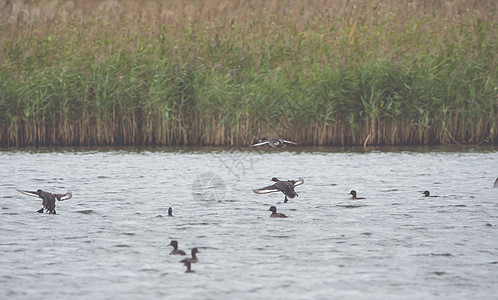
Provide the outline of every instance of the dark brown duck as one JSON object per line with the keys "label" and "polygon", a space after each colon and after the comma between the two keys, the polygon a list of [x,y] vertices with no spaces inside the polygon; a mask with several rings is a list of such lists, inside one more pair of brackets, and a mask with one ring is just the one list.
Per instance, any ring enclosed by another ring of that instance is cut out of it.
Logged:
{"label": "dark brown duck", "polygon": [[26,195],[42,198],[42,203],[43,207],[39,210],[36,212],[43,213],[45,209],[47,211],[51,214],[56,214],[55,207],[55,200],[62,201],[70,199],[73,195],[69,192],[65,194],[53,194],[39,189],[35,192],[31,191],[17,190],[20,192]]}
{"label": "dark brown duck", "polygon": [[173,248],[173,249],[170,253],[170,255],[186,255],[186,254],[183,250],[179,250],[178,247],[178,242],[176,240],[172,240],[169,245],[174,247]]}
{"label": "dark brown duck", "polygon": [[285,214],[281,213],[277,213],[277,208],[275,206],[271,206],[268,211],[270,211],[273,213],[270,216],[270,218],[287,218],[287,216]]}
{"label": "dark brown duck", "polygon": [[430,192],[427,190],[426,189],[423,193],[423,197],[440,197],[436,195],[430,195]]}
{"label": "dark brown duck", "polygon": [[185,264],[186,262],[191,263],[195,263],[199,262],[199,260],[196,256],[196,253],[200,253],[197,248],[192,248],[191,253],[192,258],[186,258],[180,261],[180,262]]}
{"label": "dark brown duck", "polygon": [[352,191],[348,194],[352,195],[351,199],[356,200],[365,199],[367,198],[361,197],[357,197],[357,192],[354,190],[350,190]]}
{"label": "dark brown duck", "polygon": [[295,187],[304,183],[304,179],[300,178],[296,182],[295,180],[281,181],[278,178],[274,177],[271,180],[275,182],[275,184],[265,187],[258,189],[253,190],[254,192],[255,193],[260,194],[264,194],[274,192],[282,192],[285,196],[284,203],[288,203],[288,199],[287,197],[291,198],[291,199],[299,195],[294,190]]}

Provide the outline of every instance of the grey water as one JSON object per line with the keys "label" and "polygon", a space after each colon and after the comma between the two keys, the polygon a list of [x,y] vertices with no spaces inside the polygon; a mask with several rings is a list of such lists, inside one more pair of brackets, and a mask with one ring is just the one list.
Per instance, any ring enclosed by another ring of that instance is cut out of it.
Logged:
{"label": "grey water", "polygon": [[[261,148],[256,150],[190,149],[99,149],[1,150],[0,156],[0,299],[262,299],[270,297],[280,299],[495,299],[498,293],[498,189],[492,185],[498,175],[498,149],[379,149],[374,151],[289,148],[284,151]],[[251,190],[272,184],[271,177],[283,179],[304,179],[305,183],[295,188],[299,196],[284,204],[283,193],[255,194]],[[41,199],[20,194],[16,189],[32,190],[41,189],[55,193],[73,192],[73,198],[56,203],[56,215],[36,213],[42,207]],[[199,247],[199,262],[191,266],[196,273],[185,273],[185,266],[178,262],[185,257],[168,255],[172,249],[168,245],[172,239],[179,241],[179,248],[189,253],[192,247]],[[269,218],[271,204],[287,215],[286,219]],[[348,194],[353,188],[363,200],[351,200]],[[422,198],[424,189],[440,197]],[[172,207],[174,217],[167,217],[168,207]]]}

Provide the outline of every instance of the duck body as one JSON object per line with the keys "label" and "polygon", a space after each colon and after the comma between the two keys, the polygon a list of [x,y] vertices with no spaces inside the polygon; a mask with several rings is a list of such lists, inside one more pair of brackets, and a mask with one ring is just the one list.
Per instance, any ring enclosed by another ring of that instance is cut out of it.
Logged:
{"label": "duck body", "polygon": [[276,138],[272,138],[268,139],[266,138],[264,138],[259,142],[255,144],[251,145],[251,147],[255,147],[265,145],[267,145],[273,148],[287,148],[286,144],[298,145],[297,144],[297,143],[281,139]]}
{"label": "duck body", "polygon": [[351,199],[356,200],[366,199],[367,198],[361,197],[357,197],[357,192],[354,190],[350,190],[352,191],[348,194],[352,195]]}
{"label": "duck body", "polygon": [[272,214],[270,216],[270,218],[287,218],[287,216],[285,214],[281,213],[277,213],[277,208],[274,206],[272,206],[267,210],[272,212]]}
{"label": "duck body", "polygon": [[191,253],[192,258],[186,258],[180,261],[180,262],[185,264],[188,263],[195,263],[199,262],[199,260],[196,256],[197,252],[198,254],[199,252],[197,248],[192,248]]}
{"label": "duck body", "polygon": [[271,178],[275,183],[272,185],[258,189],[253,190],[254,193],[260,194],[264,194],[274,192],[282,192],[285,196],[284,204],[285,202],[286,204],[288,200],[287,196],[288,197],[292,199],[299,195],[294,191],[295,187],[304,183],[304,181],[301,177],[297,181],[295,180],[282,181],[275,177]]}
{"label": "duck body", "polygon": [[55,200],[62,201],[70,199],[73,195],[69,192],[65,194],[53,194],[39,189],[35,192],[31,191],[19,190],[18,191],[26,195],[37,197],[41,198],[43,207],[39,210],[36,212],[43,213],[45,209],[47,211],[51,214],[56,214],[55,207]]}

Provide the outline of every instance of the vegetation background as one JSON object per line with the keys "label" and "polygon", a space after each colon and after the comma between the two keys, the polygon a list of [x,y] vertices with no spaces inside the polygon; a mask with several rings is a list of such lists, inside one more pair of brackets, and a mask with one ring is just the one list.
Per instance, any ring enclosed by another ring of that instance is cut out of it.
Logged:
{"label": "vegetation background", "polygon": [[246,145],[262,137],[282,137],[306,145],[394,145],[473,144],[498,144],[497,0],[387,0],[383,1],[301,0],[184,0],[95,0],[81,1],[51,0],[0,0],[0,146],[51,145]]}

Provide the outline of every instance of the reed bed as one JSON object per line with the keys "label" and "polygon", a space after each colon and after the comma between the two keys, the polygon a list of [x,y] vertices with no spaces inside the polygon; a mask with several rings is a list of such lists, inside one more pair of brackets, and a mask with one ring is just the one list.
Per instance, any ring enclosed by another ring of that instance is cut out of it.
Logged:
{"label": "reed bed", "polygon": [[498,71],[496,58],[498,37],[495,1],[393,1],[301,1],[297,0],[237,1],[100,1],[6,1],[0,16],[0,146],[65,145],[245,145],[264,136],[281,136],[304,145],[413,145],[498,143]]}

